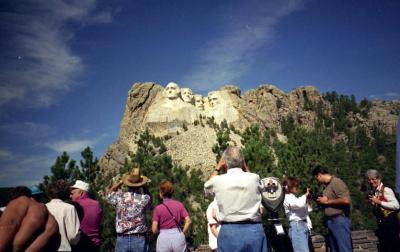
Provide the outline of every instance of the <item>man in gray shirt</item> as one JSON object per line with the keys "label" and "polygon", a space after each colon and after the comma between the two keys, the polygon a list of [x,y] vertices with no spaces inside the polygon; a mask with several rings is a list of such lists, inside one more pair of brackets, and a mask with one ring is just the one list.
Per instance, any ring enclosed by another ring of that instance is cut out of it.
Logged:
{"label": "man in gray shirt", "polygon": [[[267,252],[267,241],[261,221],[261,214],[260,210],[261,204],[261,194],[263,187],[260,181],[259,175],[249,172],[248,167],[246,166],[242,152],[239,147],[228,147],[223,154],[221,159],[216,168],[212,173],[210,179],[204,184],[206,194],[214,194],[220,211],[219,219],[222,225],[217,239],[218,251],[224,252],[245,251],[252,251]],[[218,175],[221,171],[226,173]]]}
{"label": "man in gray shirt", "polygon": [[317,181],[326,186],[323,192],[323,196],[317,198],[318,204],[322,205],[324,210],[325,223],[329,232],[329,237],[330,251],[335,252],[343,252],[352,251],[351,228],[351,221],[349,217],[351,204],[350,193],[345,183],[340,179],[330,174],[327,168],[318,165],[313,168],[312,174]]}

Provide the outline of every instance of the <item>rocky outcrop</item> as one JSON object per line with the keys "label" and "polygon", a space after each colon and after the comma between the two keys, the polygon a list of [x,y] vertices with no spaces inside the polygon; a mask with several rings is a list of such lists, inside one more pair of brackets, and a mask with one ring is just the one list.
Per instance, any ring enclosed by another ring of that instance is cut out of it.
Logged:
{"label": "rocky outcrop", "polygon": [[396,101],[381,101],[375,100],[377,101],[372,101],[373,106],[372,106],[370,111],[368,120],[364,120],[368,128],[371,128],[372,126],[376,126],[380,128],[384,131],[389,133],[393,133],[396,131],[397,119],[400,109],[400,102]]}
{"label": "rocky outcrop", "polygon": [[[290,92],[286,93],[274,86],[269,84],[262,85],[243,94],[239,87],[231,85],[225,86],[218,90],[209,92],[206,98],[199,94],[194,94],[189,88],[181,88],[175,83],[169,83],[165,88],[158,84],[151,82],[135,83],[128,93],[127,101],[118,139],[108,149],[100,161],[100,166],[104,171],[117,169],[122,166],[129,152],[134,152],[136,148],[135,140],[141,132],[147,129],[156,136],[168,136],[166,142],[167,148],[174,161],[178,162],[182,165],[195,168],[210,169],[215,165],[215,157],[211,150],[216,141],[216,132],[205,123],[206,119],[213,117],[215,122],[219,124],[224,121],[239,130],[243,130],[252,124],[257,123],[263,128],[272,128],[281,133],[281,123],[288,115],[292,116],[298,126],[309,129],[313,128],[317,118],[316,112],[311,109],[307,108],[307,104],[313,104],[322,103],[324,109],[329,115],[331,108],[329,102],[325,101],[315,87],[311,86],[300,87]],[[400,102],[373,101],[367,120],[359,114],[348,113],[349,120],[370,129],[376,126],[389,133],[394,132],[400,107]],[[232,132],[231,138],[234,144],[240,145],[240,137]],[[278,134],[278,140],[284,142],[288,140],[282,133]]]}
{"label": "rocky outcrop", "polygon": [[[212,147],[216,142],[216,135],[215,130],[205,125],[204,126],[198,125],[189,125],[187,130],[166,141],[166,145],[169,155],[171,155],[172,159],[184,167],[194,168],[203,170],[207,174],[215,169],[215,161],[216,163],[215,155],[212,151]],[[240,136],[232,132],[230,135],[232,145],[241,146]]]}

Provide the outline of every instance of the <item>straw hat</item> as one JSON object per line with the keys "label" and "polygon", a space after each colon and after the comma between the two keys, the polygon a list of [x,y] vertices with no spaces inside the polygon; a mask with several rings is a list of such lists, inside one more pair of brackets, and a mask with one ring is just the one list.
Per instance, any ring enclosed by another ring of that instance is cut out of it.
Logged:
{"label": "straw hat", "polygon": [[130,187],[139,187],[143,185],[148,182],[148,177],[144,176],[141,176],[139,168],[133,168],[130,174],[127,175],[122,178],[122,182],[126,185]]}

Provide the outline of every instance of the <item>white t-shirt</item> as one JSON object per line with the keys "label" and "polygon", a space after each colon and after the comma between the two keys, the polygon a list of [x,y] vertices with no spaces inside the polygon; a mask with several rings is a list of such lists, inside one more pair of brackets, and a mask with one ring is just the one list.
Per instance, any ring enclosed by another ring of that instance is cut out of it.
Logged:
{"label": "white t-shirt", "polygon": [[307,197],[304,195],[297,197],[294,194],[290,193],[285,195],[284,203],[283,204],[286,216],[289,222],[292,221],[306,221],[307,223],[308,228],[310,229],[312,228],[312,224],[308,214],[309,210],[309,207],[307,201]]}
{"label": "white t-shirt", "polygon": [[61,236],[61,244],[57,251],[71,251],[71,245],[76,245],[80,238],[80,232],[79,230],[80,224],[78,216],[74,206],[70,204],[66,203],[59,199],[53,199],[45,205],[52,216],[53,215],[57,222],[59,227],[59,232]]}
{"label": "white t-shirt", "polygon": [[212,250],[217,249],[217,239],[211,231],[210,225],[215,224],[216,224],[218,232],[220,230],[221,226],[213,216],[212,211],[214,208],[216,211],[216,216],[220,215],[219,214],[218,205],[217,206],[217,201],[214,199],[210,204],[207,209],[206,213],[208,224],[207,228],[208,232],[209,240],[209,245]]}

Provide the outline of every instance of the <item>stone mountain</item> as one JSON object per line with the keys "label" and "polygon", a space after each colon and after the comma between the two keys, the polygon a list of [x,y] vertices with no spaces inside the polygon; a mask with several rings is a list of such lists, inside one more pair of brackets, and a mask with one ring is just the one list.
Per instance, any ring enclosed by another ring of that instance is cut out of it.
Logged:
{"label": "stone mountain", "polygon": [[[118,139],[107,150],[100,160],[100,166],[103,171],[115,170],[122,166],[129,153],[136,150],[135,141],[140,133],[147,129],[156,136],[165,137],[168,150],[174,161],[178,162],[182,165],[205,170],[213,169],[215,162],[215,156],[211,149],[216,141],[216,134],[213,128],[204,123],[208,118],[214,118],[215,123],[226,122],[229,126],[238,130],[243,130],[256,122],[263,128],[272,128],[278,132],[278,139],[285,142],[285,137],[281,131],[281,124],[290,114],[298,126],[308,129],[313,128],[317,118],[317,112],[306,108],[307,104],[321,104],[326,114],[331,114],[331,104],[325,100],[316,88],[312,86],[300,87],[288,93],[283,92],[273,85],[262,85],[255,89],[250,90],[242,95],[239,87],[231,85],[224,86],[220,90],[209,92],[207,97],[195,94],[188,88],[181,88],[175,83],[171,82],[165,88],[158,84],[151,82],[135,83],[128,93],[127,101]],[[395,131],[397,119],[400,109],[400,102],[373,101],[370,109],[366,118],[357,113],[347,115],[349,120],[370,129],[374,126],[378,126],[386,132],[391,133]],[[231,139],[234,144],[240,145],[240,136],[231,132]]]}

